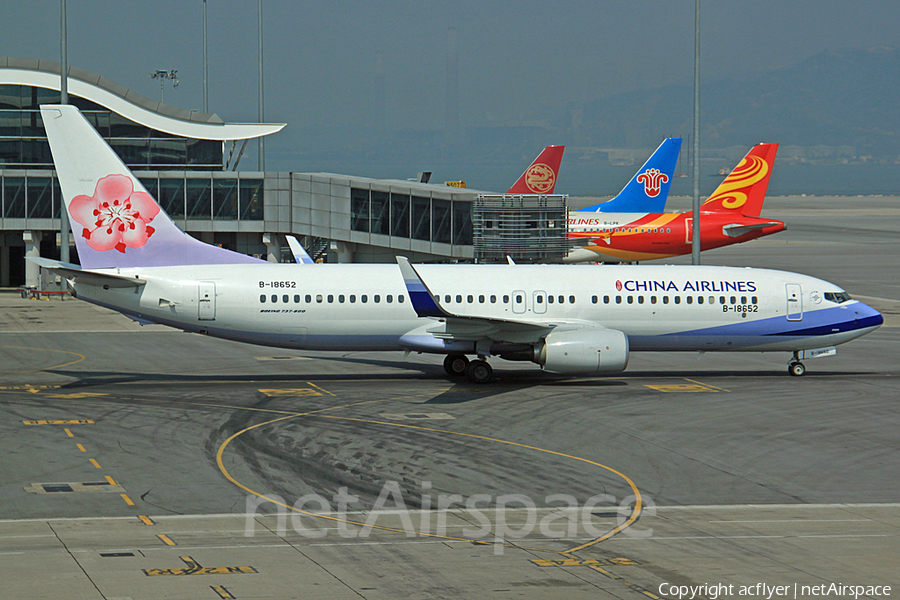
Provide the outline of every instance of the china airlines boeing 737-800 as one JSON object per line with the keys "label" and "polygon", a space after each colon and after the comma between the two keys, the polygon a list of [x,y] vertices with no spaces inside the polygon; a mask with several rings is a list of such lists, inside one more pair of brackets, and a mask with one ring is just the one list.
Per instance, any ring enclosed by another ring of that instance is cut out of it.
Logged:
{"label": "china airlines boeing 737-800", "polygon": [[397,265],[338,264],[334,265],[273,264],[200,242],[180,231],[74,106],[42,106],[42,115],[82,264],[77,265],[39,258],[33,260],[65,277],[77,298],[119,311],[137,319],[230,340],[295,349],[414,351],[445,355],[445,370],[480,383],[492,379],[488,357],[535,362],[549,372],[578,375],[625,370],[632,351],[792,351],[789,371],[796,376],[804,373],[802,358],[835,353],[835,346],[871,332],[883,322],[879,312],[851,298],[839,286],[808,276],[773,270],[696,266],[439,265],[413,265],[400,256]]}

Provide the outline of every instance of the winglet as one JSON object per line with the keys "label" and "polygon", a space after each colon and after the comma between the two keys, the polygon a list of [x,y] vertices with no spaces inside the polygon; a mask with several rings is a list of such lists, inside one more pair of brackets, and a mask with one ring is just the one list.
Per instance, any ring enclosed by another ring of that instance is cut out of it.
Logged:
{"label": "winglet", "polygon": [[423,317],[446,317],[450,315],[441,308],[430,291],[410,263],[407,257],[397,256],[396,258],[413,306],[418,316]]}
{"label": "winglet", "polygon": [[558,176],[561,161],[565,146],[561,145],[550,145],[545,148],[520,177],[507,193],[512,194],[553,194]]}

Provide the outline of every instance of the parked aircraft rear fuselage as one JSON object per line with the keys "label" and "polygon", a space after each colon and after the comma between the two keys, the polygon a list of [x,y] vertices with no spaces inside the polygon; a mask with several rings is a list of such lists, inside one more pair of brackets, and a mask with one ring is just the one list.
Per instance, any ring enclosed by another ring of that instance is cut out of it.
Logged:
{"label": "parked aircraft rear fuselage", "polygon": [[[583,216],[574,211],[569,218],[569,238],[577,245],[563,261],[569,263],[592,261],[639,261],[666,258],[690,254],[692,250],[692,213],[595,213]],[[708,250],[748,241],[785,230],[785,224],[780,221],[725,212],[700,212],[700,237],[702,250]]]}

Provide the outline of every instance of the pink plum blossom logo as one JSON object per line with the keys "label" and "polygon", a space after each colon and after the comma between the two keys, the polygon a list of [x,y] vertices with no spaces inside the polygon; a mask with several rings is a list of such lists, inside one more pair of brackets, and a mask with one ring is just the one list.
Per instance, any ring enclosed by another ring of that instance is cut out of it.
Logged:
{"label": "pink plum blossom logo", "polygon": [[144,246],[155,230],[149,224],[158,213],[160,209],[151,196],[145,192],[135,192],[132,180],[128,177],[118,174],[112,174],[98,180],[93,196],[79,195],[72,200],[69,208],[72,218],[84,227],[82,235],[92,249],[102,252],[114,249],[125,254],[126,247],[137,248]]}

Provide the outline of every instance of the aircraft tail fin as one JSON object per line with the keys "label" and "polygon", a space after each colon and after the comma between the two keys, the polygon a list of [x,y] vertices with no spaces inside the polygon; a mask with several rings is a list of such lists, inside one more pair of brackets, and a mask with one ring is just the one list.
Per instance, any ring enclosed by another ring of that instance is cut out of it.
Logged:
{"label": "aircraft tail fin", "polygon": [[551,145],[544,149],[509,190],[507,194],[552,194],[554,191],[565,146],[559,145]]}
{"label": "aircraft tail fin", "polygon": [[295,236],[291,235],[287,235],[286,237],[288,244],[296,263],[301,264],[315,264],[313,260],[308,253],[299,242]]}
{"label": "aircraft tail fin", "polygon": [[758,217],[761,212],[778,147],[778,143],[761,143],[751,149],[701,207],[703,212],[716,212],[739,211],[743,216]]}
{"label": "aircraft tail fin", "polygon": [[682,138],[666,138],[616,197],[606,202],[582,209],[576,212],[659,213],[664,211],[670,187],[676,166],[682,142]]}
{"label": "aircraft tail fin", "polygon": [[204,243],[189,236],[175,225],[141,183],[76,108],[70,105],[45,105],[40,108],[82,267],[89,269],[99,268],[249,263],[258,259]]}

